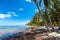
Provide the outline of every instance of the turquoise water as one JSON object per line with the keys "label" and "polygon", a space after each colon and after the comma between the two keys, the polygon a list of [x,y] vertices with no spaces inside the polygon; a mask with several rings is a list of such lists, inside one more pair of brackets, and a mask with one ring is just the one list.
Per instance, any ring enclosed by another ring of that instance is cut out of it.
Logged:
{"label": "turquoise water", "polygon": [[26,29],[28,27],[24,26],[0,26],[0,29],[15,29],[19,28],[22,29]]}
{"label": "turquoise water", "polygon": [[[15,35],[18,36],[22,34],[15,34],[22,31],[22,30],[28,30],[29,28],[27,28],[26,26],[0,26],[0,40],[3,38],[8,38],[8,37],[11,37]],[[15,29],[15,33],[13,31]],[[16,30],[17,30],[17,31]],[[10,32],[9,31],[10,31]],[[11,31],[12,31],[12,32]],[[1,32],[2,32],[2,33]],[[5,32],[5,33],[4,32]],[[6,32],[7,32],[7,33]],[[8,32],[9,32],[9,33]],[[11,33],[10,32],[11,32]],[[4,33],[4,34],[3,34]],[[2,34],[2,35],[1,35]]]}
{"label": "turquoise water", "polygon": [[30,29],[25,26],[0,26],[0,35],[6,33],[14,32],[12,33],[17,32],[21,32],[22,31]]}

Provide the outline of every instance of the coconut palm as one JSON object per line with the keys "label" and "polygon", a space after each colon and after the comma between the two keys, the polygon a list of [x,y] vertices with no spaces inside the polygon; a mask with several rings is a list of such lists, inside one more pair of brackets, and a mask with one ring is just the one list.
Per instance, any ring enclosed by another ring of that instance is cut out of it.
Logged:
{"label": "coconut palm", "polygon": [[53,7],[53,11],[56,12],[54,13],[58,15],[58,17],[56,16],[57,19],[56,20],[58,24],[59,27],[60,25],[60,17],[59,19],[60,15],[59,12],[60,14],[60,0],[51,0],[52,3],[50,3],[54,6],[51,7]]}
{"label": "coconut palm", "polygon": [[56,12],[56,14],[58,14],[57,18],[59,18],[57,20],[59,28],[60,26],[60,13],[59,15],[60,11],[60,0],[56,0],[54,1],[55,0],[51,1],[55,4],[52,4],[55,6],[53,6]]}
{"label": "coconut palm", "polygon": [[49,15],[48,10],[50,3],[50,1],[48,0],[42,0],[44,1],[45,9],[45,13],[47,16],[50,23],[51,28],[52,26],[53,32],[55,30],[51,20]]}
{"label": "coconut palm", "polygon": [[[42,14],[41,10],[40,9],[40,5],[38,4],[38,0],[32,0],[36,5],[38,9],[39,13],[40,17],[41,16],[45,26],[46,26],[48,31],[50,32],[49,28],[45,19],[43,15]],[[39,1],[41,2],[42,0]]]}

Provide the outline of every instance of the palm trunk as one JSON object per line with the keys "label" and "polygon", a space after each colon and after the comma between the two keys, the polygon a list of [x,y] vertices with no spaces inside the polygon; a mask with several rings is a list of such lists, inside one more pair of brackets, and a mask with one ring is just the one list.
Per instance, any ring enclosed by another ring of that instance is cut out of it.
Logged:
{"label": "palm trunk", "polygon": [[59,25],[57,25],[59,28],[60,30],[60,18],[58,18],[57,20],[57,24]]}
{"label": "palm trunk", "polygon": [[37,4],[36,4],[39,11],[40,15],[41,16],[45,26],[46,26],[46,27],[49,33],[50,32],[51,32],[48,25],[47,24],[47,23],[40,10],[40,6]]}
{"label": "palm trunk", "polygon": [[52,31],[55,31],[54,27],[51,20],[49,15],[48,12],[47,7],[45,7],[45,13],[47,16],[50,23],[51,28],[52,26]]}

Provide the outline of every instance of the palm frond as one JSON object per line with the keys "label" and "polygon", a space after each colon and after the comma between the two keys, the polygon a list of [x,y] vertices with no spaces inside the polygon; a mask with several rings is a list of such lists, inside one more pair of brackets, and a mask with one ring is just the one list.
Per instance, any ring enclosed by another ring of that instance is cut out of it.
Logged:
{"label": "palm frond", "polygon": [[56,4],[58,0],[51,0],[55,3],[53,4]]}
{"label": "palm frond", "polygon": [[39,5],[40,7],[42,4],[43,0],[40,0]]}
{"label": "palm frond", "polygon": [[31,0],[38,6],[39,5],[38,2],[38,0]]}
{"label": "palm frond", "polygon": [[44,4],[47,8],[48,7],[49,1],[50,0],[44,0]]}

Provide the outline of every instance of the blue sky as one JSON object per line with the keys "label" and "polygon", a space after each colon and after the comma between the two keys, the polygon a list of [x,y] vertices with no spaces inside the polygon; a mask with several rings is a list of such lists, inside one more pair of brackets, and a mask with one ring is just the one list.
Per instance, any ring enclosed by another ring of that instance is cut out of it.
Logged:
{"label": "blue sky", "polygon": [[[0,0],[0,25],[23,25],[32,19],[32,18],[38,10],[37,9],[36,5],[35,4],[30,1],[32,0]],[[43,5],[42,4],[42,6],[43,6]]]}

